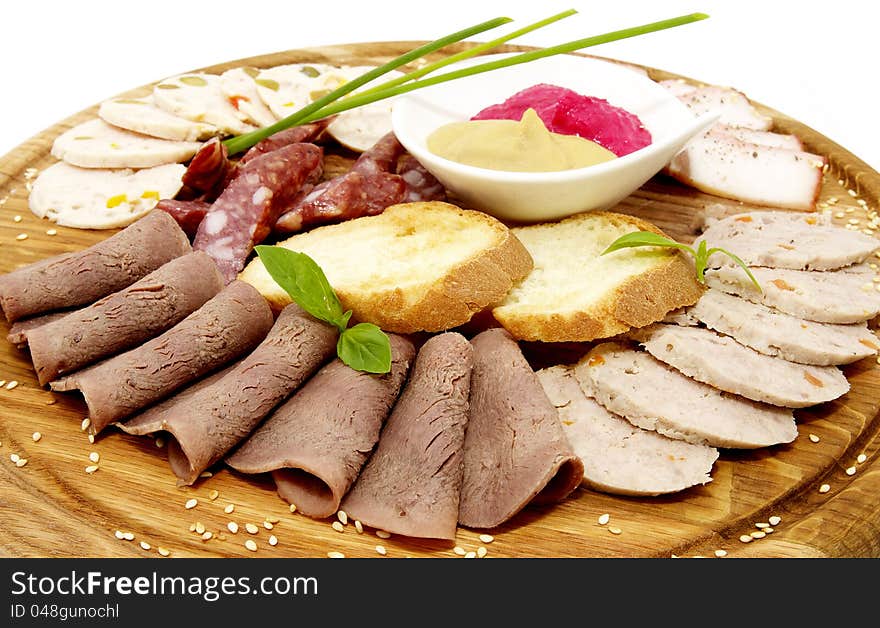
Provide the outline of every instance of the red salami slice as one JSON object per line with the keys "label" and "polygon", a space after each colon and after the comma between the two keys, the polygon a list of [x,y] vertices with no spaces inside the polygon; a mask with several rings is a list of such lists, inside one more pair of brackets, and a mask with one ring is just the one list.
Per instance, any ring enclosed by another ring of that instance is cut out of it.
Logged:
{"label": "red salami slice", "polygon": [[200,200],[192,200],[162,199],[157,203],[156,208],[169,214],[174,219],[190,239],[194,237],[202,220],[211,208],[211,203]]}
{"label": "red salami slice", "polygon": [[330,119],[305,125],[293,127],[276,133],[261,141],[248,150],[238,161],[238,166],[242,166],[253,159],[267,153],[292,144],[301,143],[313,143],[318,140],[326,128]]}
{"label": "red salami slice", "polygon": [[218,198],[200,225],[193,242],[193,248],[208,253],[216,262],[227,282],[233,281],[242,269],[254,245],[262,241],[271,231],[282,211],[291,205],[304,183],[320,176],[323,165],[323,149],[313,144],[299,143],[289,145],[256,157],[240,168],[238,174]]}
{"label": "red salami slice", "polygon": [[402,178],[406,186],[406,192],[404,198],[401,202],[414,202],[445,201],[447,197],[445,187],[414,157],[407,152],[399,158],[397,165],[397,172]]}
{"label": "red salami slice", "polygon": [[404,152],[404,148],[397,139],[393,132],[389,132],[378,140],[372,147],[362,153],[352,166],[351,170],[365,175],[376,174],[382,172],[393,172],[395,165],[400,157]]}
{"label": "red salami slice", "polygon": [[212,192],[223,186],[231,175],[232,165],[228,158],[228,152],[225,146],[219,138],[215,137],[204,143],[197,153],[192,158],[182,179],[184,185],[198,193],[211,195]]}

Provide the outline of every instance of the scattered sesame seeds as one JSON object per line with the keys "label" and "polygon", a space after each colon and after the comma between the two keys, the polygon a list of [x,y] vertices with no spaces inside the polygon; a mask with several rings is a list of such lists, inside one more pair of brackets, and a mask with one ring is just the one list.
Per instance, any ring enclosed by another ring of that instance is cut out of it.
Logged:
{"label": "scattered sesame seeds", "polygon": [[90,444],[94,444],[95,440],[95,436],[92,434],[88,434],[87,437],[87,439]]}
{"label": "scattered sesame seeds", "polygon": [[84,469],[87,474],[92,474],[96,472],[99,468],[98,465],[89,465]]}
{"label": "scattered sesame seeds", "polygon": [[13,380],[8,382],[5,386],[6,390],[11,390],[15,388],[20,384],[17,380]]}
{"label": "scattered sesame seeds", "polygon": [[51,228],[46,230],[46,235],[51,236],[53,236],[57,235],[57,230],[53,228]]}
{"label": "scattered sesame seeds", "polygon": [[375,535],[376,533],[376,536],[383,539],[387,539],[391,537],[391,533],[388,532],[383,530],[376,530]]}
{"label": "scattered sesame seeds", "polygon": [[493,542],[494,541],[494,537],[492,535],[488,534],[480,534],[478,538],[483,543],[488,544]]}
{"label": "scattered sesame seeds", "polygon": [[204,531],[206,532],[202,533],[201,538],[205,541],[209,540],[213,537],[213,533],[210,531]]}
{"label": "scattered sesame seeds", "polygon": [[763,529],[771,526],[769,525],[771,524],[764,522],[755,522],[755,527],[759,529]]}
{"label": "scattered sesame seeds", "polygon": [[297,508],[295,504],[291,503],[289,506],[289,510],[291,513],[295,513]]}
{"label": "scattered sesame seeds", "polygon": [[135,537],[135,535],[131,532],[127,532],[123,533],[123,539],[127,541],[133,541]]}
{"label": "scattered sesame seeds", "polygon": [[0,380],[0,387],[5,386],[6,382],[6,380]]}
{"label": "scattered sesame seeds", "polygon": [[328,558],[345,558],[345,556],[342,552],[336,551],[328,551],[327,554]]}
{"label": "scattered sesame seeds", "polygon": [[204,471],[200,473],[199,477],[201,478],[205,478],[205,479],[213,477],[213,473],[209,471]]}
{"label": "scattered sesame seeds", "polygon": [[615,535],[619,535],[623,532],[620,528],[611,526],[608,529],[609,532]]}
{"label": "scattered sesame seeds", "polygon": [[478,558],[483,558],[487,555],[488,551],[486,547],[482,546],[479,546],[476,552]]}
{"label": "scattered sesame seeds", "polygon": [[716,557],[721,558],[725,557],[729,554],[726,550],[722,549],[717,549],[719,550],[715,550],[714,554]]}
{"label": "scattered sesame seeds", "polygon": [[219,491],[215,489],[210,492],[209,496],[209,500],[212,501],[216,500],[219,496]]}
{"label": "scattered sesame seeds", "polygon": [[252,534],[257,534],[259,531],[259,527],[254,524],[249,522],[245,524],[245,528],[248,533],[254,535]]}
{"label": "scattered sesame seeds", "polygon": [[198,504],[198,499],[194,498],[190,498],[184,505],[185,509],[191,509],[195,508]]}
{"label": "scattered sesame seeds", "polygon": [[204,534],[206,530],[206,526],[201,522],[197,522],[196,521],[194,530],[197,534],[201,535]]}
{"label": "scattered sesame seeds", "polygon": [[344,527],[341,522],[337,521],[334,521],[331,525],[332,528],[336,531],[341,533],[344,531]]}
{"label": "scattered sesame seeds", "polygon": [[274,535],[270,535],[268,542],[270,546],[276,546],[278,542],[278,538]]}
{"label": "scattered sesame seeds", "polygon": [[757,531],[751,532],[750,535],[753,539],[760,539],[764,538],[766,535],[765,531],[758,530]]}
{"label": "scattered sesame seeds", "polygon": [[605,513],[598,517],[598,525],[606,525],[610,520],[610,515],[611,514]]}
{"label": "scattered sesame seeds", "polygon": [[251,539],[247,539],[244,544],[245,547],[249,550],[253,552],[257,552],[257,545],[255,541]]}
{"label": "scattered sesame seeds", "polygon": [[90,418],[86,416],[81,423],[81,431],[86,431],[89,427],[91,423]]}
{"label": "scattered sesame seeds", "polygon": [[856,460],[858,464],[862,464],[863,463],[867,460],[867,456],[863,453],[859,454]]}
{"label": "scattered sesame seeds", "polygon": [[269,516],[271,517],[266,517],[266,521],[272,524],[276,524],[280,523],[280,519],[279,518],[274,516]]}
{"label": "scattered sesame seeds", "polygon": [[829,492],[831,488],[829,484],[823,484],[819,487],[818,491],[823,494]]}
{"label": "scattered sesame seeds", "polygon": [[90,461],[94,463],[98,463],[100,459],[100,455],[98,452],[94,451],[90,453],[88,457]]}
{"label": "scattered sesame seeds", "polygon": [[117,529],[114,533],[114,535],[117,539],[122,540],[124,539],[124,533],[120,530]]}
{"label": "scattered sesame seeds", "polygon": [[11,455],[10,453],[10,458],[11,462],[16,463],[20,460],[20,456],[16,453],[12,453]]}
{"label": "scattered sesame seeds", "polygon": [[163,547],[159,546],[157,549],[157,551],[161,556],[166,557],[170,556],[170,551],[167,549]]}
{"label": "scattered sesame seeds", "polygon": [[857,192],[856,191],[852,189],[848,189],[847,192],[851,197],[855,197],[857,196]]}
{"label": "scattered sesame seeds", "polygon": [[196,523],[194,522],[190,524],[189,529],[190,532],[195,532],[196,530]]}
{"label": "scattered sesame seeds", "polygon": [[748,543],[752,541],[753,537],[749,535],[744,535],[739,536],[739,540],[744,543]]}
{"label": "scattered sesame seeds", "polygon": [[14,222],[18,223],[22,221],[22,216],[20,215],[15,215],[13,219],[14,221]]}
{"label": "scattered sesame seeds", "polygon": [[35,442],[41,441],[42,435],[39,431],[35,431],[32,435],[32,440]]}
{"label": "scattered sesame seeds", "polygon": [[860,220],[856,218],[850,218],[848,221],[848,223],[854,225],[858,225],[860,222]]}
{"label": "scattered sesame seeds", "polygon": [[272,530],[274,526],[270,521],[266,520],[263,523],[263,527],[268,530]]}
{"label": "scattered sesame seeds", "polygon": [[856,467],[854,466],[849,466],[845,471],[845,473],[849,476],[853,476],[856,472]]}
{"label": "scattered sesame seeds", "polygon": [[814,443],[816,443],[820,442],[820,437],[814,434],[810,434],[809,436],[809,440]]}
{"label": "scattered sesame seeds", "polygon": [[772,526],[776,526],[780,524],[782,520],[781,517],[775,515],[770,517],[769,518],[768,520],[771,525]]}
{"label": "scattered sesame seeds", "polygon": [[346,512],[341,510],[337,512],[337,517],[340,523],[344,524],[342,525],[347,525],[348,521],[348,517]]}
{"label": "scattered sesame seeds", "polygon": [[165,441],[162,437],[157,437],[154,442],[156,448],[163,448],[165,445]]}
{"label": "scattered sesame seeds", "polygon": [[355,519],[354,524],[355,529],[358,534],[362,534],[363,532],[363,527],[360,521]]}
{"label": "scattered sesame seeds", "polygon": [[454,546],[453,551],[456,555],[463,556],[467,553],[463,548],[459,546]]}
{"label": "scattered sesame seeds", "polygon": [[464,556],[464,558],[476,558],[476,552],[474,551],[468,551]]}
{"label": "scattered sesame seeds", "polygon": [[238,533],[239,529],[239,527],[237,523],[233,521],[229,521],[231,522],[228,522],[226,527],[231,533],[236,534]]}
{"label": "scattered sesame seeds", "polygon": [[25,466],[28,462],[28,459],[24,458],[21,458],[15,462],[16,467],[20,468]]}
{"label": "scattered sesame seeds", "polygon": [[375,551],[379,554],[383,556],[387,555],[387,551],[384,546],[380,545],[375,546]]}
{"label": "scattered sesame seeds", "polygon": [[227,514],[231,514],[235,509],[235,505],[230,503],[224,508],[224,512]]}
{"label": "scattered sesame seeds", "polygon": [[149,543],[145,541],[140,541],[139,545],[143,550],[148,551],[152,548],[151,547]]}
{"label": "scattered sesame seeds", "polygon": [[763,530],[766,534],[770,534],[774,532],[774,528],[770,527],[768,527]]}
{"label": "scattered sesame seeds", "polygon": [[841,211],[835,213],[835,217],[838,218],[843,218],[845,217],[845,213]]}
{"label": "scattered sesame seeds", "polygon": [[21,233],[16,236],[16,240],[21,241],[22,241],[28,238],[28,234],[26,233]]}

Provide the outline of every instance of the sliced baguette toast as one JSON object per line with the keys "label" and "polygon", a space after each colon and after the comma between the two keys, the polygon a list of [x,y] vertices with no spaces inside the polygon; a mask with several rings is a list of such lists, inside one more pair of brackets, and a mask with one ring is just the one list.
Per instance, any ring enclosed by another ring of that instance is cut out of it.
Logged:
{"label": "sliced baguette toast", "polygon": [[661,320],[670,310],[695,303],[702,292],[691,260],[677,250],[652,247],[623,249],[604,256],[599,255],[617,238],[627,233],[641,230],[663,234],[655,225],[629,215],[596,211],[576,215],[558,222],[533,225],[511,229],[534,259],[534,268],[526,278],[511,290],[503,302],[492,310],[494,318],[519,340],[551,342],[584,341],[610,337]]}
{"label": "sliced baguette toast", "polygon": [[[512,287],[532,269],[532,260],[522,243],[499,221],[483,213],[440,202],[418,202],[391,206],[381,214],[317,228],[282,241],[279,245],[308,255],[320,265],[345,309],[352,309],[354,320],[373,323],[387,331],[403,333],[442,331],[466,323],[477,312],[500,302]],[[255,286],[278,312],[291,298],[274,282],[257,257],[244,269],[239,278]]]}

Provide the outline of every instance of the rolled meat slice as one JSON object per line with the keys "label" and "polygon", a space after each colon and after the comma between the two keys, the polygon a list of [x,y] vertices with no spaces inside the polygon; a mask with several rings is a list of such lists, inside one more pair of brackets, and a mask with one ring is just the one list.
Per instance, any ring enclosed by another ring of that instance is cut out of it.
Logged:
{"label": "rolled meat slice", "polygon": [[67,316],[72,311],[59,311],[31,317],[25,319],[21,319],[12,324],[7,335],[7,341],[12,344],[21,349],[27,346],[27,336],[32,330]]}
{"label": "rolled meat slice", "polygon": [[30,330],[27,334],[31,357],[40,385],[44,385],[61,375],[75,371],[101,359],[128,349],[159,334],[175,325],[221,291],[225,284],[213,260],[203,252],[193,252],[170,261],[135,283],[63,318]]}
{"label": "rolled meat slice", "polygon": [[181,485],[194,483],[200,473],[227,454],[234,446],[247,437],[274,408],[294,391],[334,354],[338,332],[335,327],[312,318],[294,303],[283,309],[271,330],[262,343],[223,377],[172,405],[148,422],[142,418],[137,424],[126,424],[126,431],[137,434],[161,430],[167,431],[173,438],[169,443],[169,462]]}
{"label": "rolled meat slice", "polygon": [[256,157],[240,168],[237,175],[216,200],[198,228],[193,244],[194,250],[203,250],[214,258],[227,282],[233,281],[242,269],[253,247],[268,236],[282,211],[291,205],[305,182],[319,178],[323,168],[323,150],[314,144],[297,143],[289,145]]}
{"label": "rolled meat slice", "polygon": [[141,346],[74,373],[50,384],[53,391],[80,390],[88,407],[90,419],[89,432],[95,435],[108,425],[166,397],[170,394],[251,350],[265,337],[273,323],[272,312],[264,298],[248,283],[236,281],[226,287],[218,294],[175,326]]}
{"label": "rolled meat slice", "polygon": [[98,299],[128,286],[169,261],[192,251],[187,236],[168,214],[158,211],[151,212],[107,239],[78,252],[68,253],[42,260],[0,276],[0,305],[9,323],[33,315],[92,303]]}
{"label": "rolled meat slice", "polygon": [[410,340],[394,334],[388,334],[391,343],[392,357],[391,371],[383,375],[370,374],[352,369],[336,359],[319,371],[294,395],[274,412],[226,461],[229,466],[243,473],[272,473],[279,495],[287,502],[296,504],[298,511],[308,516],[320,518],[329,516],[336,512],[343,497],[357,477],[363,465],[379,438],[380,432],[404,382],[415,354],[415,348]]}
{"label": "rolled meat slice", "polygon": [[526,360],[514,338],[505,329],[495,328],[480,333],[471,340],[474,347],[474,365],[471,382],[469,418],[464,448],[462,490],[459,509],[459,524],[474,528],[493,528],[507,521],[531,502],[545,503],[563,500],[580,484],[584,472],[583,463],[573,451],[564,434],[555,408],[544,391],[536,374]]}
{"label": "rolled meat slice", "polygon": [[408,382],[386,423],[375,451],[340,506],[348,515],[370,526],[405,536],[454,540],[457,526],[462,475],[462,449],[468,417],[468,402],[473,356],[472,346],[461,334],[450,332],[431,337],[420,349]]}

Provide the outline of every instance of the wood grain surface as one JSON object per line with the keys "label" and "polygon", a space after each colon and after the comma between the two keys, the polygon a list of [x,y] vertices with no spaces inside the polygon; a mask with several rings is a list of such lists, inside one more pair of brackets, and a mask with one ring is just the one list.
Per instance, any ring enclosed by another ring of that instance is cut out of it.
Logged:
{"label": "wood grain surface", "polygon": [[[87,409],[78,395],[53,393],[38,387],[27,352],[0,342],[0,441],[0,555],[32,557],[156,557],[161,546],[172,557],[325,557],[328,551],[340,551],[348,557],[379,557],[375,546],[383,544],[389,557],[456,557],[451,544],[394,537],[382,540],[370,528],[358,533],[351,521],[340,534],[325,520],[318,521],[290,512],[267,478],[242,475],[220,465],[193,487],[177,488],[163,449],[152,439],[128,436],[109,428],[91,445],[81,427]],[[873,358],[843,368],[853,387],[847,395],[830,403],[796,412],[800,434],[792,444],[753,451],[723,451],[712,472],[712,483],[674,495],[654,498],[622,498],[581,488],[559,505],[527,508],[493,533],[493,542],[480,541],[479,532],[460,528],[455,544],[471,552],[484,545],[490,557],[635,557],[714,556],[717,549],[732,557],[880,557],[880,470],[878,466],[880,385],[880,366]],[[38,171],[56,161],[48,155],[53,138],[73,125],[96,115],[96,106],[54,125],[0,159],[0,272],[95,243],[113,232],[60,228],[34,217],[27,208],[28,187]],[[880,175],[843,148],[783,113],[760,107],[775,118],[776,130],[798,134],[809,150],[830,158],[819,206],[832,207],[840,222],[865,219],[880,201]],[[698,215],[711,205],[719,204],[724,211],[749,210],[751,206],[706,195],[658,175],[616,208],[646,218],[679,239],[692,239]],[[358,64],[380,63],[413,47],[418,41],[343,45],[290,51],[207,67],[212,73],[243,64],[264,67],[298,61]],[[532,359],[563,362],[585,347],[555,347],[548,359],[547,347],[527,346]],[[739,539],[773,517],[781,518],[768,536],[745,543]],[[344,167],[352,155],[331,156],[329,173]],[[86,474],[90,452],[100,453],[99,470]],[[657,69],[647,69],[655,80],[673,76]],[[10,461],[13,453],[28,461],[21,468]],[[245,522],[260,526],[256,535],[245,532]],[[602,513],[610,514],[609,526],[596,523]],[[256,553],[245,548],[247,538],[257,542]],[[235,535],[226,526],[232,520],[241,528]],[[117,532],[133,534],[133,540],[117,539]],[[193,497],[199,502],[192,510],[183,505]],[[10,325],[2,321],[0,331],[4,337]],[[31,436],[38,430],[43,436],[37,443]]]}

